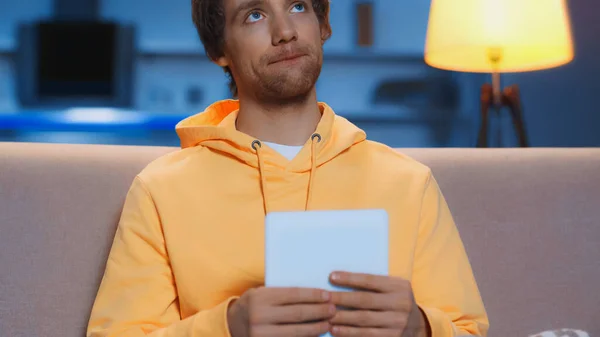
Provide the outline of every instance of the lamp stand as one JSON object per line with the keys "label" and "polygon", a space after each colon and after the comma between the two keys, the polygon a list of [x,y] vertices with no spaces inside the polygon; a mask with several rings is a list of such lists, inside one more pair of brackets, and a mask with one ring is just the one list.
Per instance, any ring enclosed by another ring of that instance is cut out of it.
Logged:
{"label": "lamp stand", "polygon": [[489,119],[490,108],[494,108],[499,114],[502,108],[508,108],[518,139],[520,148],[529,146],[524,124],[522,108],[519,90],[518,86],[514,85],[507,87],[501,91],[500,86],[499,73],[493,73],[493,85],[487,83],[482,86],[481,91],[481,125],[477,142],[477,147],[484,148],[488,147]]}

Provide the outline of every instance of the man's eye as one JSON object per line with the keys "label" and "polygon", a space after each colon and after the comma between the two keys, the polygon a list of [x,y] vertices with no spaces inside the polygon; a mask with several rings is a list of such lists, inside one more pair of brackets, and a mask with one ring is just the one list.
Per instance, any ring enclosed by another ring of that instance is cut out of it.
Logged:
{"label": "man's eye", "polygon": [[247,21],[250,22],[256,22],[262,19],[263,17],[261,13],[257,12],[252,12],[248,17]]}
{"label": "man's eye", "polygon": [[305,10],[305,8],[304,4],[300,3],[297,4],[292,7],[292,12],[297,13],[306,11]]}

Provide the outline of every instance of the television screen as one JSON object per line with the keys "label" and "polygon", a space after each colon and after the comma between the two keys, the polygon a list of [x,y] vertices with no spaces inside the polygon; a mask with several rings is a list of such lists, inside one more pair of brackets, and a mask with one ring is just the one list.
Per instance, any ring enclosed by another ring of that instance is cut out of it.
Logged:
{"label": "television screen", "polygon": [[116,28],[114,24],[98,23],[43,23],[38,25],[38,42],[37,75],[38,79],[37,92],[38,96],[60,96],[64,97],[75,96],[88,96],[111,97],[114,93],[114,72],[116,52]]}
{"label": "television screen", "polygon": [[70,106],[77,105],[100,106],[127,106],[131,104],[131,88],[134,46],[133,39],[133,28],[115,23],[109,22],[83,21],[43,21],[24,26],[20,29],[19,50],[19,95],[23,106]]}

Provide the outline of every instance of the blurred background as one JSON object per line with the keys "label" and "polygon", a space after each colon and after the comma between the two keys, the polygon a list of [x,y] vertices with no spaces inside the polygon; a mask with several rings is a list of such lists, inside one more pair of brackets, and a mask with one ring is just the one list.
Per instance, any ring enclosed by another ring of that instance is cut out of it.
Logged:
{"label": "blurred background", "polygon": [[[0,141],[179,146],[174,127],[179,120],[201,111],[214,101],[231,97],[223,71],[207,59],[192,22],[190,0],[0,0]],[[394,147],[475,147],[480,125],[480,87],[491,80],[490,74],[448,71],[434,68],[425,63],[424,54],[431,3],[427,0],[337,0],[331,2],[332,37],[325,45],[325,62],[317,87],[319,101],[326,101],[339,114],[349,119],[367,132],[369,138]],[[579,0],[568,2],[575,58],[567,64],[556,68],[530,72],[502,74],[502,85],[519,84],[522,97],[523,116],[530,147],[583,147],[600,146],[600,115],[596,106],[600,91],[600,62],[596,59],[600,53],[600,23],[597,19],[600,1]],[[497,114],[490,122],[491,146],[511,147],[517,144],[510,114]]]}

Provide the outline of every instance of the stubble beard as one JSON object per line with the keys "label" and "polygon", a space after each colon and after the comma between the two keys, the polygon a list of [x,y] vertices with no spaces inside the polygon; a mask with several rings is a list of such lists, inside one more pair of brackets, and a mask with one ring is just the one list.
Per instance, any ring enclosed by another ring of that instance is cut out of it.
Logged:
{"label": "stubble beard", "polygon": [[322,52],[318,54],[312,53],[303,57],[299,64],[293,65],[288,68],[280,67],[269,69],[269,66],[265,66],[263,71],[258,73],[258,82],[255,88],[255,96],[261,101],[268,102],[272,104],[287,104],[304,101],[313,89],[320,75],[322,66]]}

